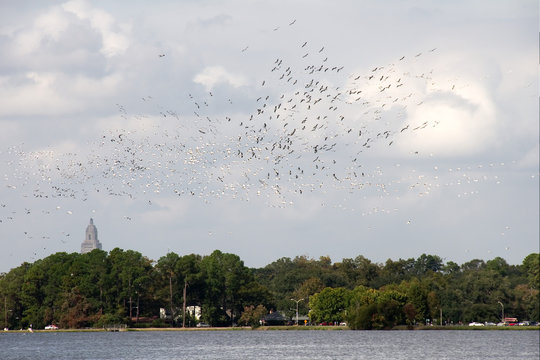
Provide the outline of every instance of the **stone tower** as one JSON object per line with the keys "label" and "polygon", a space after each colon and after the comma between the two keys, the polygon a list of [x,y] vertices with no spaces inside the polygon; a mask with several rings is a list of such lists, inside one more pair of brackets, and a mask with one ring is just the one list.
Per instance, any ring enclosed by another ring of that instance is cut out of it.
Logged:
{"label": "stone tower", "polygon": [[81,247],[81,254],[84,254],[89,252],[95,249],[102,249],[102,246],[98,239],[97,229],[93,222],[93,221],[92,217],[89,224],[86,229],[86,236],[84,241],[82,242]]}

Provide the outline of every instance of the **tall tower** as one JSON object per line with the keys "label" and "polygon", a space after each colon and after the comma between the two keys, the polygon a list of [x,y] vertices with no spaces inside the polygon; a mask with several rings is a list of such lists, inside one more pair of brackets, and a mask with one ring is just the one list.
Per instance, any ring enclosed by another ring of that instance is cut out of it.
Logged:
{"label": "tall tower", "polygon": [[98,239],[97,230],[97,229],[93,222],[93,221],[92,217],[89,224],[86,229],[86,233],[85,240],[82,242],[81,247],[81,254],[84,254],[89,252],[95,249],[102,249],[102,246]]}

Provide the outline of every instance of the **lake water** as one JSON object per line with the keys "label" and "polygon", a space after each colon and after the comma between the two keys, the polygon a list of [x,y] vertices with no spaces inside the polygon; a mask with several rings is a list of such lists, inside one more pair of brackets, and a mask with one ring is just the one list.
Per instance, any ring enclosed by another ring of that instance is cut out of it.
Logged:
{"label": "lake water", "polygon": [[46,360],[53,359],[148,359],[152,360],[169,359],[308,359],[452,359],[540,359],[540,331],[443,331],[273,331],[161,331],[139,332],[80,332],[0,333],[0,360],[23,359]]}

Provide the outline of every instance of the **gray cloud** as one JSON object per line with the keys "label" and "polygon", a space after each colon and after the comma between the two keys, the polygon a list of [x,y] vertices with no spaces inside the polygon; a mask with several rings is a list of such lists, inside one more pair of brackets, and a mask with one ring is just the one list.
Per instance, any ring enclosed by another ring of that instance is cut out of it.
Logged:
{"label": "gray cloud", "polygon": [[[0,166],[3,175],[0,185],[0,241],[10,249],[0,254],[4,270],[58,251],[78,251],[89,217],[94,217],[104,248],[132,248],[155,259],[169,251],[206,254],[216,248],[239,254],[249,266],[262,266],[282,256],[329,255],[335,261],[362,254],[375,261],[433,253],[456,262],[501,256],[514,264],[538,248],[538,211],[537,4],[533,1],[476,3],[420,1],[414,8],[403,2],[377,4],[370,2],[287,2],[287,12],[271,3],[235,2],[226,6],[216,2],[159,2],[151,6],[136,2],[107,4],[75,1],[46,4],[39,2],[0,12],[0,49],[4,55],[0,61]],[[313,96],[308,109],[304,92],[313,88]]]}

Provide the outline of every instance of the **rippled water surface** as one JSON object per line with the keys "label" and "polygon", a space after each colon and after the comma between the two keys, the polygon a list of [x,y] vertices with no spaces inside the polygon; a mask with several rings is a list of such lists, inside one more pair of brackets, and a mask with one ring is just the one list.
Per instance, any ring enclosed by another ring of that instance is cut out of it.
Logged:
{"label": "rippled water surface", "polygon": [[96,332],[0,333],[0,359],[33,359],[37,360],[56,359],[247,359],[417,359],[540,359],[540,333],[535,331],[294,331],[160,331],[138,332]]}

